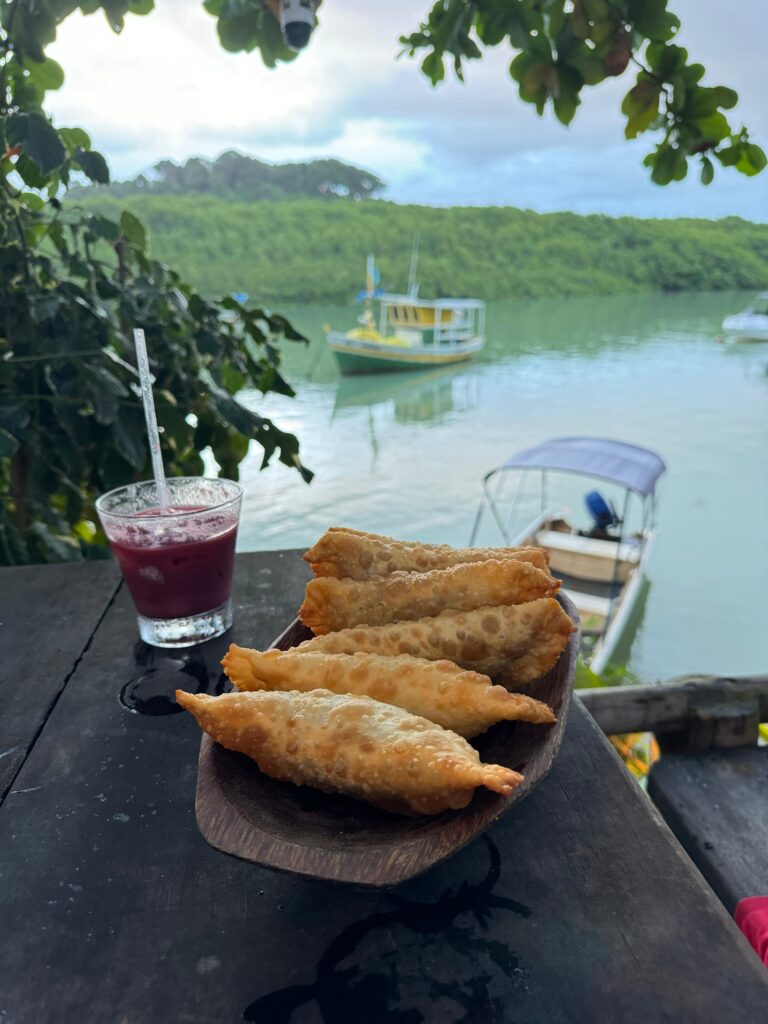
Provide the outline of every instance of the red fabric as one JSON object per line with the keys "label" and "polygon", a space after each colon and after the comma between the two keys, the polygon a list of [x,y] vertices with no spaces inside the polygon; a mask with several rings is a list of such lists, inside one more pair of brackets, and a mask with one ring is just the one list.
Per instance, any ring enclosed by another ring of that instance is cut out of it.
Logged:
{"label": "red fabric", "polygon": [[734,916],[737,925],[765,964],[768,966],[768,896],[744,898],[737,905]]}

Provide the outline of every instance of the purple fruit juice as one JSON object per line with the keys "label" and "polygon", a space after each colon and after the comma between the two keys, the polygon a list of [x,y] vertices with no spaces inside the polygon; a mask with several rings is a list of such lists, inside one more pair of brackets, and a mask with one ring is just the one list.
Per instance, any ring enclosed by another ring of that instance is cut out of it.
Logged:
{"label": "purple fruit juice", "polygon": [[[159,509],[148,509],[126,518],[118,528],[111,531],[110,543],[139,614],[154,619],[170,619],[191,616],[217,608],[229,598],[231,592],[237,525],[232,526],[232,516],[208,515],[203,526],[192,515],[187,522],[181,514],[203,511],[204,506],[174,506],[168,509],[167,526]],[[141,519],[150,517],[145,525]]]}

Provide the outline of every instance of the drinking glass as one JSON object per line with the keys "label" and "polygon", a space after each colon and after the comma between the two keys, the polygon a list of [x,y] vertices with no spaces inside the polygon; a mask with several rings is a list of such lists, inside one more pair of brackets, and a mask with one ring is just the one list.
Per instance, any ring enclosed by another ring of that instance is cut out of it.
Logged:
{"label": "drinking glass", "polygon": [[197,477],[168,478],[169,507],[160,511],[155,481],[145,481],[118,488],[100,497],[96,503],[97,512],[137,610],[140,638],[156,647],[187,647],[220,635],[232,625],[231,590],[242,490],[238,484],[228,480]]}

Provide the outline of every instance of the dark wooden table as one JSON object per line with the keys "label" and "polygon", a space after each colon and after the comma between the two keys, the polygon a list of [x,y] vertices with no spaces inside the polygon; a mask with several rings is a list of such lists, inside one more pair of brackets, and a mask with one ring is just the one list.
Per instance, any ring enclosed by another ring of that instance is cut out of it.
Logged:
{"label": "dark wooden table", "polygon": [[[214,692],[223,684],[218,662],[231,636],[185,652],[156,652],[138,642],[133,610],[111,564],[0,570],[0,773],[5,798],[0,809],[0,1019],[3,1024],[124,1024],[186,1022],[400,1024],[468,1022],[530,1024],[629,1022],[758,1022],[768,1013],[768,974],[700,875],[577,701],[572,709],[562,751],[548,779],[499,824],[448,862],[393,891],[354,890],[273,873],[216,852],[201,840],[193,815],[199,728],[167,698],[176,686]],[[295,552],[243,555],[237,563],[235,639],[265,646],[292,617],[301,599],[307,571]]]}

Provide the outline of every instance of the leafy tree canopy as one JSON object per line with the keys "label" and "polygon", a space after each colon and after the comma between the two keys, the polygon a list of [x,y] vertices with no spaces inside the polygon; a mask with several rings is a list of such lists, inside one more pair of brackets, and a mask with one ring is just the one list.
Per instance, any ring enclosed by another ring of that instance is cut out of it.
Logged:
{"label": "leafy tree canopy", "polygon": [[633,68],[636,80],[623,99],[621,109],[626,118],[625,135],[629,140],[647,132],[659,141],[644,161],[655,183],[663,185],[686,178],[690,159],[698,159],[703,184],[713,181],[715,161],[750,176],[764,169],[767,159],[761,148],[751,142],[746,128],[732,128],[724,112],[735,107],[739,96],[727,86],[704,86],[705,67],[690,60],[687,50],[673,42],[681,23],[665,0],[437,0],[418,30],[400,39],[410,56],[423,55],[421,68],[435,85],[444,79],[446,59],[451,62],[459,80],[463,80],[465,62],[482,58],[483,49],[507,44],[515,53],[508,70],[523,101],[534,105],[540,115],[549,107],[565,126],[573,120],[585,89]]}
{"label": "leafy tree canopy", "polygon": [[[261,446],[265,465],[274,455],[308,479],[312,477],[299,460],[297,439],[233,397],[245,387],[293,394],[280,371],[280,340],[304,341],[284,318],[262,308],[246,308],[231,296],[219,301],[204,298],[175,272],[148,254],[146,229],[129,210],[111,217],[83,210],[59,198],[75,171],[100,185],[109,182],[108,165],[83,128],[54,126],[43,110],[46,93],[63,85],[63,69],[44,54],[61,20],[78,6],[70,0],[6,0],[0,7],[0,564],[103,556],[106,543],[92,507],[99,492],[151,475],[131,335],[134,326],[145,329],[151,356],[165,465],[171,475],[203,473],[202,452],[208,449],[226,476],[237,478],[238,467],[253,442]],[[126,12],[148,13],[152,0],[90,0],[79,5],[86,13],[102,8],[117,31]]]}
{"label": "leafy tree canopy", "polygon": [[410,243],[414,231],[421,239],[417,281],[424,298],[468,295],[488,300],[549,296],[688,290],[761,289],[768,280],[768,224],[755,224],[739,219],[646,219],[565,213],[542,214],[508,207],[433,207],[397,204],[385,201],[329,204],[318,199],[288,199],[267,203],[243,203],[209,196],[135,196],[122,200],[95,192],[87,200],[88,209],[112,219],[118,217],[123,203],[149,228],[153,251],[205,294],[243,290],[275,305],[336,302],[349,306],[350,321],[355,315],[352,300],[364,284],[366,254],[373,238],[381,288],[395,292],[407,289]]}
{"label": "leafy tree canopy", "polygon": [[[686,177],[691,159],[697,162],[703,184],[713,181],[716,162],[750,176],[764,169],[767,156],[750,138],[747,129],[731,123],[725,113],[735,107],[739,96],[729,87],[702,84],[707,70],[674,42],[681,20],[668,8],[667,0],[437,0],[416,30],[401,37],[404,54],[421,59],[421,69],[435,86],[445,78],[447,62],[463,82],[466,62],[481,59],[486,49],[504,45],[512,54],[509,72],[523,101],[533,105],[540,115],[549,107],[565,126],[573,120],[585,89],[632,70],[635,78],[622,103],[628,140],[647,133],[657,142],[644,160],[654,182],[662,186]],[[228,50],[251,50],[258,46],[267,65],[296,57],[292,51],[285,55],[266,0],[207,0],[204,7],[217,17],[220,38]]]}
{"label": "leafy tree canopy", "polygon": [[[114,196],[201,194],[246,201],[271,200],[288,197],[350,198],[358,200],[374,196],[385,188],[384,182],[373,173],[334,159],[320,159],[306,162],[271,164],[230,150],[212,161],[194,157],[181,164],[168,160],[158,161],[150,175],[141,174],[131,180],[112,183],[101,191]],[[72,195],[81,195],[81,189],[74,189]]]}

